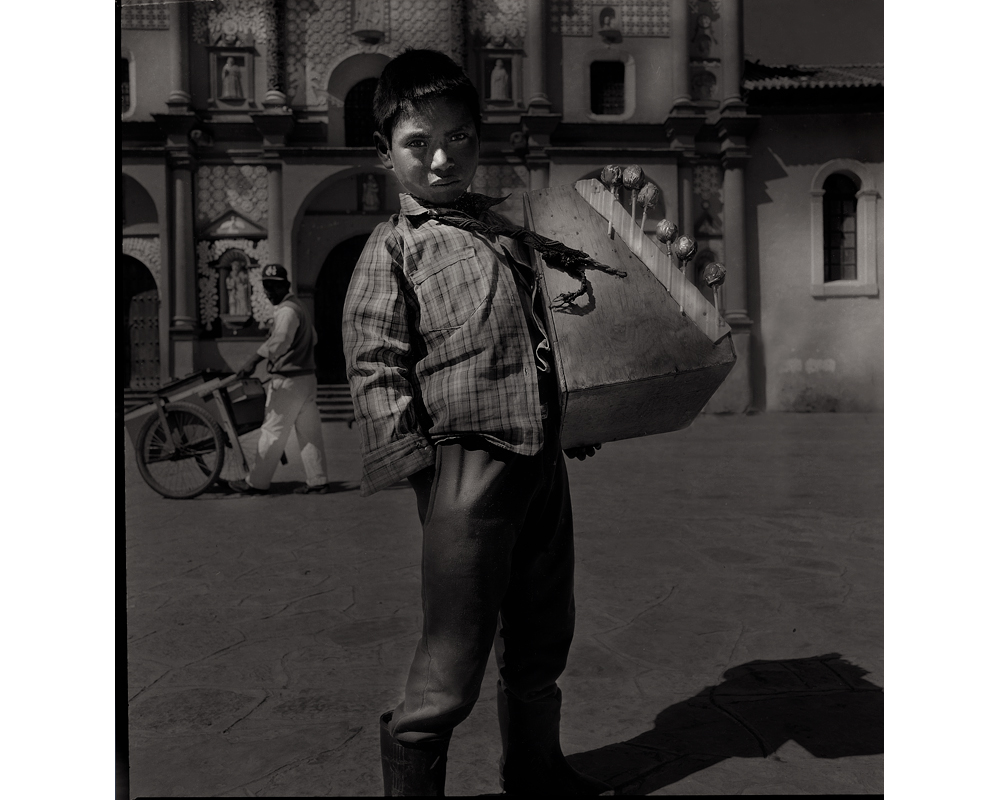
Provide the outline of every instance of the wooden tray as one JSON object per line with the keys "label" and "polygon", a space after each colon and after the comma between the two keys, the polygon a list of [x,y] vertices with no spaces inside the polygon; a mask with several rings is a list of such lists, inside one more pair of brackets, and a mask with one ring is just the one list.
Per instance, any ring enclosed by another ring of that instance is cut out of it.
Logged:
{"label": "wooden tray", "polygon": [[[577,299],[573,308],[563,311],[547,308],[548,322],[560,393],[562,446],[566,448],[679,430],[691,424],[733,367],[736,357],[729,328],[710,302],[669,262],[668,256],[641,232],[628,213],[596,179],[524,194],[525,225],[538,233],[584,251],[598,262],[627,271],[623,279],[593,269],[586,272],[593,291]],[[565,272],[550,267],[535,253],[535,268],[541,276],[541,288],[549,302],[560,293],[578,290],[581,282]],[[607,236],[607,217],[610,213],[614,228],[613,239]]]}

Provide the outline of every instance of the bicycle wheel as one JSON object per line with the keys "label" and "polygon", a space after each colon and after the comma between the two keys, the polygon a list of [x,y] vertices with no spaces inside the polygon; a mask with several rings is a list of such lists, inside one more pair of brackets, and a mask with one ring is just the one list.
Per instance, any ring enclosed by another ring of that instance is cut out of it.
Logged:
{"label": "bicycle wheel", "polygon": [[217,479],[223,466],[224,450],[222,431],[213,417],[200,407],[187,403],[180,402],[165,405],[164,412],[169,430],[165,429],[160,414],[153,414],[144,424],[137,438],[136,459],[142,478],[156,491],[167,498],[191,498],[204,491]]}

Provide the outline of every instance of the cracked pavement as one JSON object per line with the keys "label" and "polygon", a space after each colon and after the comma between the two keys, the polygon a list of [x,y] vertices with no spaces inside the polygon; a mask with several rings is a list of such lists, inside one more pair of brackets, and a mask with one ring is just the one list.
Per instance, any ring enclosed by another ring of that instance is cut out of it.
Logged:
{"label": "cracked pavement", "polygon": [[[577,545],[577,632],[563,679],[562,747],[576,766],[612,784],[620,794],[882,793],[883,575],[882,416],[858,414],[764,414],[753,416],[701,416],[685,431],[608,444],[587,462],[569,461]],[[332,494],[292,495],[304,476],[294,435],[269,497],[245,497],[221,490],[190,500],[164,500],[141,481],[130,446],[125,453],[130,797],[378,796],[382,794],[377,715],[397,704],[420,628],[420,535],[412,493],[404,483],[366,500],[359,497],[358,433],[340,422],[323,425]],[[496,794],[500,748],[494,703],[496,668],[490,664],[477,708],[456,731],[449,755],[448,794]]]}

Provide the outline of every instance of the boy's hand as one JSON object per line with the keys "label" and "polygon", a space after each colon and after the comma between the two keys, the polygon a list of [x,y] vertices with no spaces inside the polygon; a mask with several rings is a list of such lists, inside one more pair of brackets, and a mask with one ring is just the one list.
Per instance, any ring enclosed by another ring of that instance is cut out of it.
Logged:
{"label": "boy's hand", "polygon": [[588,457],[594,456],[597,450],[601,449],[601,444],[594,444],[575,447],[564,450],[565,456],[583,461]]}

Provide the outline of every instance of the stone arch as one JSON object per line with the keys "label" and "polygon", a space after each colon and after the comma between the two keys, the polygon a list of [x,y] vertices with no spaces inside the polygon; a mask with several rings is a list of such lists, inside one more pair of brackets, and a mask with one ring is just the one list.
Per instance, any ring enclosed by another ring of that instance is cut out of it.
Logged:
{"label": "stone arch", "polygon": [[[387,219],[398,207],[399,186],[394,177],[375,163],[338,167],[319,179],[305,192],[296,212],[291,233],[295,248],[293,259],[296,290],[305,297],[309,296],[320,271],[327,252],[338,242],[355,234],[371,232],[377,224]],[[324,232],[319,236],[315,235],[318,215],[315,206],[327,192],[340,183],[346,184],[358,175],[374,174],[382,180],[383,202],[383,211],[377,213],[345,212],[337,213],[333,219],[337,230]]]}
{"label": "stone arch", "polygon": [[[878,242],[878,206],[879,194],[872,171],[868,165],[853,159],[834,159],[820,166],[814,174],[810,188],[811,222],[811,295],[819,298],[843,296],[875,296],[879,295],[877,254]],[[858,186],[856,216],[857,234],[857,279],[826,281],[824,259],[824,230],[823,209],[824,185],[827,179],[834,174],[846,175]]]}
{"label": "stone arch", "polygon": [[342,328],[344,303],[353,271],[369,237],[369,233],[355,233],[346,237],[332,247],[324,260],[316,280],[314,295],[315,322],[318,338],[316,349],[317,378],[320,383],[346,383],[346,364],[343,348]]}
{"label": "stone arch", "polygon": [[346,140],[345,117],[345,102],[348,92],[361,81],[372,78],[378,78],[391,57],[380,53],[363,53],[347,57],[333,68],[327,83],[328,117],[328,131],[329,143],[334,146],[345,146]]}
{"label": "stone arch", "polygon": [[814,175],[811,186],[811,192],[823,192],[823,185],[828,177],[836,173],[844,174],[852,178],[858,186],[859,191],[876,190],[874,179],[868,166],[861,162],[851,159],[835,159],[823,164]]}
{"label": "stone arch", "polygon": [[119,292],[118,299],[119,343],[119,384],[121,388],[146,389],[159,387],[160,379],[160,348],[159,325],[160,298],[155,275],[142,260],[124,252],[120,258]]}
{"label": "stone arch", "polygon": [[151,235],[159,233],[158,223],[159,215],[156,205],[151,195],[137,179],[124,173],[120,173],[120,184],[122,217],[120,221],[123,231],[123,235]]}

